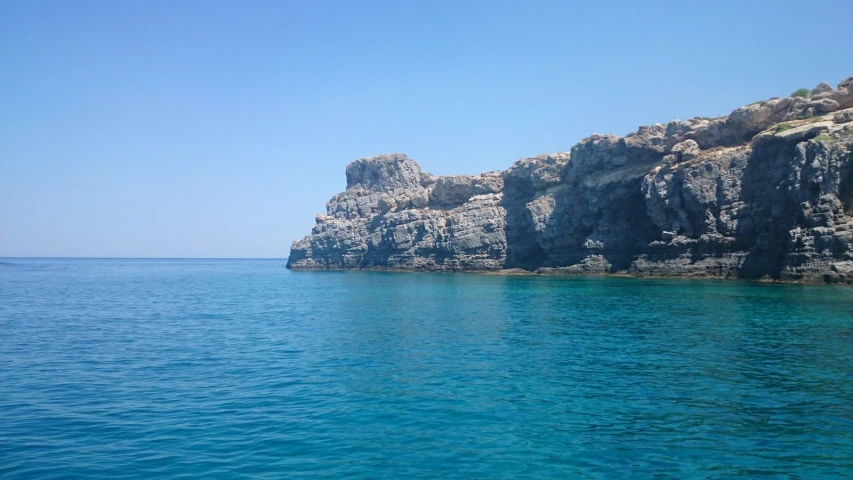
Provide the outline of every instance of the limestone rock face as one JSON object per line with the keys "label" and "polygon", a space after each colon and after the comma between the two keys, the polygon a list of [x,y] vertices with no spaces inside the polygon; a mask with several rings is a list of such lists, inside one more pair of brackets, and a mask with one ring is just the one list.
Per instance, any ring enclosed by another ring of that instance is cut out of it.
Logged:
{"label": "limestone rock face", "polygon": [[420,168],[418,164],[403,154],[390,154],[357,160],[349,164],[346,169],[347,188],[358,186],[368,189],[378,191],[413,188],[421,185]]}
{"label": "limestone rock face", "polygon": [[436,177],[422,172],[417,162],[402,154],[390,154],[356,160],[347,167],[347,189],[327,202],[327,214],[318,216],[311,235],[293,244],[288,266],[297,269],[341,269],[374,268],[425,270],[491,270],[503,268],[506,254],[505,211],[501,204],[503,179],[500,173],[443,177]]}
{"label": "limestone rock face", "polygon": [[318,215],[311,235],[293,243],[288,268],[297,269],[493,270],[522,269],[543,273],[624,273],[647,276],[693,276],[853,283],[853,76],[833,88],[827,84],[818,85],[808,98],[779,98],[736,109],[728,116],[714,119],[698,118],[643,127],[626,137],[594,134],[578,143],[571,151],[522,159],[503,172],[439,177],[422,172],[417,162],[399,153],[355,160],[346,168],[347,190],[328,201],[326,214]]}

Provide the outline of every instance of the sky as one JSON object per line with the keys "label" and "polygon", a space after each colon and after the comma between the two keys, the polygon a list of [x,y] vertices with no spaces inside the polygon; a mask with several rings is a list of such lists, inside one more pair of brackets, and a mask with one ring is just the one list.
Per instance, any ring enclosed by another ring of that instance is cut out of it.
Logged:
{"label": "sky", "polygon": [[723,115],[742,105],[826,81],[834,85],[853,73],[853,1],[825,0],[819,7],[798,1],[473,1],[99,0],[0,0],[0,256],[284,258],[292,241],[307,235],[329,198],[345,188],[345,165],[356,159],[381,153],[404,152],[434,174],[475,173],[506,168],[519,158],[569,149],[589,133],[627,134],[640,125],[691,117]]}

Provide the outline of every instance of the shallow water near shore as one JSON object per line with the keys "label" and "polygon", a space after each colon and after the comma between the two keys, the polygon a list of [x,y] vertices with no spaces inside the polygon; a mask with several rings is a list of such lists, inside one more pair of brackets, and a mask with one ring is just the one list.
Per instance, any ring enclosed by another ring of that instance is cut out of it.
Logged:
{"label": "shallow water near shore", "polygon": [[853,470],[853,288],[716,281],[363,272],[290,272],[281,260],[94,260],[0,259],[0,478],[280,478],[285,476],[375,478],[645,478],[657,475],[678,478],[762,477],[849,478]]}

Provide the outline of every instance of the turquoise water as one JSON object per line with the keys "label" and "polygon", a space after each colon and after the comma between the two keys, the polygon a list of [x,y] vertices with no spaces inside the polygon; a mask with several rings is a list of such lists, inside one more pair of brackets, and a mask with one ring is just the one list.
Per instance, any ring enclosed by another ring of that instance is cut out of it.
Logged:
{"label": "turquoise water", "polygon": [[853,288],[723,282],[428,274],[289,272],[281,261],[123,260],[3,260],[0,266],[0,478],[267,478],[328,476],[358,478],[737,478],[850,478],[853,474]]}

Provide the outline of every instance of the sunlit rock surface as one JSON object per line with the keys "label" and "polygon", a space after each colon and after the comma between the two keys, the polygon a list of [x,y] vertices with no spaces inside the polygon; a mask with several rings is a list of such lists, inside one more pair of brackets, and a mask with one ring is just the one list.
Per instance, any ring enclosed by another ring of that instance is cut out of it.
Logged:
{"label": "sunlit rock surface", "polygon": [[346,169],[347,189],[330,200],[309,236],[292,244],[289,269],[369,269],[498,271],[519,269],[541,273],[621,273],[646,276],[689,276],[839,282],[853,282],[853,80],[852,76],[834,88],[822,82],[806,97],[777,98],[736,109],[728,117],[695,119],[645,126],[626,136],[592,134],[567,152],[521,159],[505,171],[474,175],[436,176],[423,172],[417,162],[400,153],[354,160]]}

